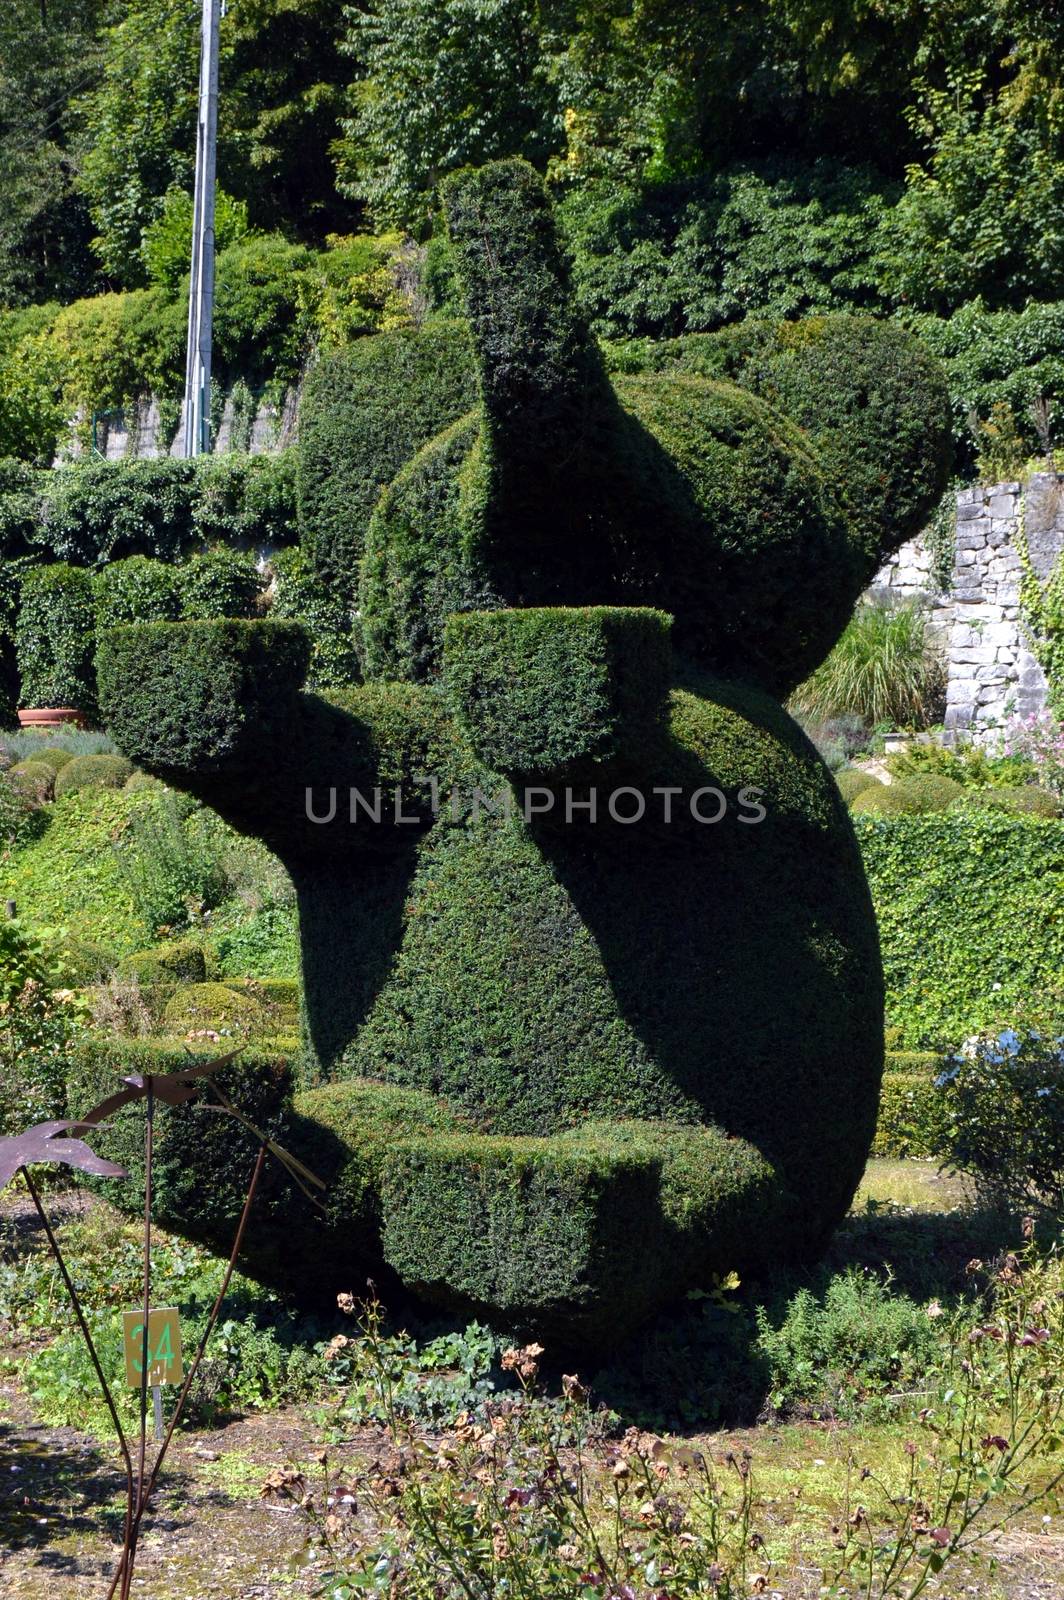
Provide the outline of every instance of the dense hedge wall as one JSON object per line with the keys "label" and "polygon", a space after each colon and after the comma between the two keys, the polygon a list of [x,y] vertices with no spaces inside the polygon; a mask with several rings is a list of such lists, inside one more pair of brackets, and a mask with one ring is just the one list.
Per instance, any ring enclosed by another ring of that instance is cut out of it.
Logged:
{"label": "dense hedge wall", "polygon": [[877,914],[887,991],[887,1015],[910,1048],[956,1047],[966,1036],[1008,1021],[1017,1009],[1058,986],[1064,961],[1064,829],[1058,821],[1000,814],[950,811],[932,815],[854,816],[854,824]]}
{"label": "dense hedge wall", "polygon": [[61,563],[29,569],[23,576],[17,626],[17,655],[23,707],[73,707],[91,719],[97,710],[94,665],[95,610],[91,580],[87,571]]}
{"label": "dense hedge wall", "polygon": [[309,371],[301,400],[298,499],[300,539],[318,573],[334,593],[350,603],[356,584],[368,520],[382,488],[422,445],[470,409],[475,401],[475,379],[468,333],[461,324],[442,322],[417,330],[399,330],[361,341],[321,361]]}
{"label": "dense hedge wall", "polygon": [[279,546],[295,541],[295,449],[272,454],[203,456],[194,460],[163,458],[108,462],[88,460],[53,469],[35,470],[20,463],[0,463],[0,555],[16,555],[32,548],[44,558],[93,567],[136,554],[172,562],[209,545],[221,543],[242,547]]}
{"label": "dense hedge wall", "polygon": [[315,572],[304,548],[297,547],[276,552],[270,562],[275,584],[270,611],[271,619],[297,622],[305,628],[311,643],[311,652],[307,686],[316,690],[329,690],[358,681],[359,667],[354,635],[354,622],[349,604]]}

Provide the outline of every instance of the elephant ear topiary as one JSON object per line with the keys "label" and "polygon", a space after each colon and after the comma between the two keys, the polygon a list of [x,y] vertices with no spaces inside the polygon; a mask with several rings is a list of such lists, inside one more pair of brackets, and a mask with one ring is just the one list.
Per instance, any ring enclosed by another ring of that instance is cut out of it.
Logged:
{"label": "elephant ear topiary", "polygon": [[[911,358],[924,411],[924,487],[886,534],[899,493],[883,478],[876,535],[856,509],[872,479],[847,479],[831,446],[838,400],[818,436],[813,404],[790,415],[784,391],[677,368],[675,356],[613,385],[575,305],[542,186],[528,167],[511,161],[450,179],[445,204],[468,305],[468,330],[387,336],[313,381],[305,420],[302,495],[314,561],[353,597],[368,681],[327,700],[302,693],[307,643],[293,624],[233,620],[117,628],[100,647],[100,693],[115,740],[146,770],[195,794],[281,855],[299,892],[308,1084],[287,1110],[284,1142],[332,1183],[324,1219],[286,1201],[259,1265],[294,1288],[342,1289],[364,1265],[391,1271],[426,1299],[539,1329],[566,1343],[607,1344],[705,1273],[818,1250],[851,1201],[872,1140],[882,1062],[882,982],[874,920],[847,814],[834,780],[776,698],[828,651],[882,549],[940,489],[945,397],[915,346],[895,349],[898,374]],[[862,473],[897,420],[869,424]],[[805,353],[789,336],[783,360],[798,393]],[[225,1187],[204,1150],[200,1183]]]}

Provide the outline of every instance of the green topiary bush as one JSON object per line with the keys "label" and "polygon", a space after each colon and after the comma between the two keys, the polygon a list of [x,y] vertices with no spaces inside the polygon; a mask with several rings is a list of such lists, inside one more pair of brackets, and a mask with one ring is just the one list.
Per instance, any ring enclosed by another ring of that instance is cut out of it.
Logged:
{"label": "green topiary bush", "polygon": [[37,764],[43,764],[49,766],[52,770],[56,774],[74,758],[74,752],[61,748],[47,746],[33,752],[27,759]]}
{"label": "green topiary bush", "polygon": [[[330,400],[331,371],[310,407],[308,506],[322,496],[316,566],[357,609],[366,682],[325,698],[300,692],[311,652],[292,623],[244,620],[116,628],[100,645],[99,691],[115,740],[148,771],[190,792],[279,855],[298,893],[308,1077],[329,1083],[296,1103],[286,1132],[295,1149],[350,1194],[322,1223],[289,1201],[264,1230],[264,1252],[280,1277],[313,1276],[319,1294],[348,1286],[367,1257],[428,1297],[550,1330],[556,1340],[604,1342],[709,1271],[816,1252],[850,1204],[873,1138],[883,1054],[883,999],[876,930],[847,812],[830,772],[775,699],[830,650],[870,569],[872,542],[807,427],[748,390],[691,374],[645,373],[612,387],[574,300],[541,182],[519,162],[451,178],[445,196],[456,271],[466,297],[477,390],[440,417],[429,376],[439,330],[367,345],[350,367],[350,399]],[[368,512],[361,572],[352,570]]]}
{"label": "green topiary bush", "polygon": [[1026,815],[1052,819],[1060,818],[1062,814],[1062,803],[1059,796],[1034,784],[1013,787],[1007,786],[962,790],[951,803],[956,810],[1001,812],[1016,815]]}
{"label": "green topiary bush", "polygon": [[37,807],[54,797],[57,773],[49,763],[29,759],[12,766],[5,775],[8,781],[22,798]]}
{"label": "green topiary bush", "polygon": [[163,1014],[163,1025],[167,1033],[179,1035],[208,1029],[221,1035],[245,1036],[260,1030],[263,1019],[263,1008],[253,995],[217,982],[198,982],[184,985],[167,1001]]}
{"label": "green topiary bush", "polygon": [[92,581],[96,610],[96,627],[101,631],[121,624],[177,619],[180,613],[178,586],[178,569],[169,564],[143,556],[133,556],[123,560],[112,562],[93,574]]}
{"label": "green topiary bush", "polygon": [[22,578],[16,640],[22,706],[34,708],[73,708],[91,719],[97,707],[93,661],[95,610],[89,573],[62,563],[29,569]]}
{"label": "green topiary bush", "polygon": [[175,570],[180,615],[187,620],[204,620],[225,617],[250,617],[256,614],[263,588],[263,580],[253,556],[219,548],[193,557],[188,563]]}
{"label": "green topiary bush", "polygon": [[57,797],[82,789],[92,787],[122,788],[133,772],[133,764],[121,756],[101,754],[76,757],[62,768],[55,779],[55,790]]}
{"label": "green topiary bush", "polygon": [[852,800],[851,809],[855,812],[869,812],[883,814],[919,814],[945,810],[965,792],[962,786],[947,777],[930,774],[926,776],[896,779],[889,785],[882,785],[878,788],[865,788]]}
{"label": "green topiary bush", "polygon": [[874,790],[878,787],[886,787],[882,782],[871,774],[858,768],[845,767],[835,773],[835,779],[843,800],[849,805],[863,792]]}
{"label": "green topiary bush", "polygon": [[298,500],[300,539],[316,572],[341,602],[351,605],[367,524],[382,489],[421,446],[470,410],[476,399],[475,373],[468,333],[460,324],[434,323],[419,331],[399,330],[354,342],[350,347],[319,362],[308,374],[301,401]]}
{"label": "green topiary bush", "polygon": [[271,619],[297,622],[305,629],[310,641],[311,652],[307,683],[308,688],[322,691],[344,687],[358,681],[360,674],[354,635],[354,620],[349,606],[335,589],[328,586],[311,565],[303,548],[277,551],[269,558],[276,585],[269,611]]}

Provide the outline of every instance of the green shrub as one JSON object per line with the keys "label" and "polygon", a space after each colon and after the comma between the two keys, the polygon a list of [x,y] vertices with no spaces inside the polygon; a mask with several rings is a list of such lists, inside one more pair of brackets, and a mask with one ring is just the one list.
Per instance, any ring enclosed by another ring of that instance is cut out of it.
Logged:
{"label": "green shrub", "polygon": [[857,611],[828,657],[791,697],[793,708],[807,716],[823,719],[848,713],[862,717],[870,725],[889,723],[901,726],[922,726],[936,719],[944,693],[945,675],[941,650],[929,628],[927,612],[918,601],[892,605],[866,601]]}
{"label": "green shrub", "polygon": [[67,976],[55,954],[16,917],[0,922],[0,1135],[20,1133],[27,1125],[63,1116],[68,1055],[76,1031],[77,1015],[58,993]]}
{"label": "green shrub", "polygon": [[[875,1156],[899,1159],[925,1158],[935,1154],[940,1097],[934,1086],[934,1072],[931,1066],[916,1072],[907,1072],[896,1069],[885,1074],[881,1091],[879,1113],[873,1150]],[[941,1064],[941,1057],[930,1056],[935,1065]]]}
{"label": "green shrub", "polygon": [[880,779],[867,772],[855,767],[846,767],[835,773],[835,778],[841,795],[846,804],[850,804],[862,793],[883,786]]}
{"label": "green shrub", "polygon": [[671,663],[668,616],[644,608],[588,608],[581,610],[554,608],[466,613],[452,617],[446,626],[444,648],[444,686],[460,726],[488,768],[508,773],[552,773],[582,762],[601,763],[623,752],[639,751],[664,718]]}
{"label": "green shrub", "polygon": [[945,776],[968,788],[1011,787],[1033,780],[1035,774],[1035,763],[1020,755],[992,756],[981,746],[964,743],[944,747],[936,741],[919,741],[886,757],[886,766],[892,777]]}
{"label": "green shrub", "polygon": [[216,1033],[243,1036],[260,1031],[263,1018],[263,1008],[251,993],[237,990],[216,982],[201,982],[184,985],[166,1003],[163,1014],[163,1024],[166,1032],[177,1035],[206,1029]]}
{"label": "green shrub", "polygon": [[351,347],[319,362],[308,374],[301,399],[298,486],[300,541],[331,594],[351,605],[368,522],[382,488],[422,445],[471,409],[476,397],[474,368],[468,334],[462,326],[438,322],[417,332],[402,330],[355,342]]}
{"label": "green shrub", "polygon": [[189,825],[176,795],[165,790],[152,794],[152,803],[136,810],[123,837],[114,846],[116,863],[139,919],[154,935],[187,923],[192,913],[201,914],[216,907],[229,889],[225,867],[211,841]]}
{"label": "green shrub", "polygon": [[17,655],[23,705],[30,708],[71,707],[92,718],[96,702],[93,656],[94,607],[91,581],[87,572],[59,563],[29,570],[22,579],[21,602],[17,627]]}
{"label": "green shrub", "polygon": [[120,975],[136,978],[142,986],[178,982],[203,982],[207,976],[205,956],[201,947],[187,940],[174,940],[156,948],[132,953],[124,958],[119,967]]}
{"label": "green shrub", "polygon": [[195,556],[185,565],[175,570],[181,617],[196,621],[227,617],[246,618],[255,616],[263,586],[263,580],[253,556],[219,548]]}
{"label": "green shrub", "polygon": [[6,561],[24,555],[34,542],[36,530],[36,490],[39,479],[38,472],[26,462],[9,458],[0,458],[0,560]]}
{"label": "green shrub", "polygon": [[381,1193],[385,1258],[408,1285],[452,1308],[486,1306],[511,1321],[600,1346],[618,1341],[661,1300],[665,1276],[680,1272],[686,1280],[749,1258],[750,1239],[769,1224],[778,1203],[772,1171],[754,1149],[711,1128],[619,1122],[591,1124],[554,1139],[493,1138],[478,1134],[439,1132],[412,1137],[394,1147],[385,1165]]}
{"label": "green shrub", "polygon": [[44,478],[38,491],[39,540],[55,558],[89,567],[138,555],[174,562],[184,556],[193,543],[192,512],[196,468],[191,460],[164,457],[117,462],[89,460],[65,466]]}
{"label": "green shrub", "polygon": [[309,636],[311,651],[307,682],[308,688],[321,691],[338,688],[357,682],[360,674],[354,636],[354,626],[349,604],[313,570],[303,548],[275,552],[269,561],[277,583],[269,613],[272,619],[298,622]]}
{"label": "green shrub", "polygon": [[775,1317],[763,1307],[757,1307],[757,1350],[769,1365],[772,1407],[778,1411],[823,1417],[852,1417],[870,1400],[922,1383],[935,1356],[937,1335],[924,1309],[876,1276],[852,1268],[832,1278],[820,1297],[808,1288],[800,1289]]}
{"label": "green shrub", "polygon": [[192,528],[199,544],[260,548],[289,544],[296,538],[296,478],[298,450],[291,448],[277,452],[252,455],[234,451],[197,457],[191,508]]}
{"label": "green shrub", "polygon": [[1039,1032],[1008,1030],[968,1041],[961,1053],[949,1057],[935,1083],[938,1101],[933,1151],[943,1162],[971,1176],[984,1200],[1016,1212],[1043,1210],[1057,1221],[1064,1213],[1064,1056],[1059,1039],[1048,1039]]}
{"label": "green shrub", "polygon": [[102,754],[76,757],[61,769],[55,781],[56,795],[63,796],[76,790],[92,787],[122,788],[132,773],[132,763],[120,756]]}
{"label": "green shrub", "polygon": [[876,911],[887,990],[887,1012],[909,1048],[951,1046],[975,1031],[999,1025],[1035,994],[1055,984],[1064,960],[1064,830],[1056,822],[994,813],[964,814],[954,809],[922,816],[860,817],[854,804],[855,827]]}
{"label": "green shrub", "polygon": [[47,746],[35,751],[27,759],[37,764],[42,764],[50,766],[55,775],[74,759],[74,752],[63,748]]}
{"label": "green shrub", "polygon": [[998,787],[961,791],[952,804],[957,810],[994,811],[1052,819],[1060,818],[1064,809],[1061,797],[1034,784],[1012,787]]}
{"label": "green shrub", "polygon": [[[156,1134],[158,1142],[153,1187],[159,1222],[227,1248],[242,1207],[257,1148],[256,1139],[228,1118],[189,1106],[173,1110],[158,1104]],[[71,1052],[67,1085],[67,1115],[77,1118],[111,1093],[129,1075],[180,1073],[192,1059],[215,1060],[232,1046],[214,1043],[134,1040],[83,1033]],[[218,1085],[233,1103],[260,1127],[277,1134],[291,1090],[290,1062],[273,1051],[249,1045],[216,1076]],[[96,1135],[94,1145],[128,1170],[130,1179],[119,1184],[104,1182],[101,1187],[115,1203],[135,1213],[143,1207],[144,1107],[136,1102],[108,1119],[108,1132]],[[289,1189],[283,1186],[281,1206],[292,1198]]]}
{"label": "green shrub", "polygon": [[964,792],[960,785],[948,778],[929,774],[925,777],[900,778],[887,785],[862,790],[851,803],[851,810],[856,813],[899,814],[919,814],[945,810]]}
{"label": "green shrub", "polygon": [[16,764],[7,771],[7,780],[18,794],[25,800],[35,805],[39,805],[53,798],[57,774],[54,768],[48,763],[30,759]]}
{"label": "green shrub", "polygon": [[92,582],[96,608],[96,626],[99,631],[127,623],[177,619],[179,612],[177,569],[166,563],[143,556],[133,556],[126,559],[112,562],[93,574]]}

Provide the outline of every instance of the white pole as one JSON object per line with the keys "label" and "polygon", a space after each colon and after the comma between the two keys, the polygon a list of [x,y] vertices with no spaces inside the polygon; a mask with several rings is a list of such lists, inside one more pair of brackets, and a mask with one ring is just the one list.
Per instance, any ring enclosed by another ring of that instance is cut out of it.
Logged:
{"label": "white pole", "polygon": [[221,0],[202,0],[202,28],[188,333],[184,411],[185,418],[184,455],[188,458],[208,451],[210,444],[210,400],[214,274],[214,236],[219,44]]}

